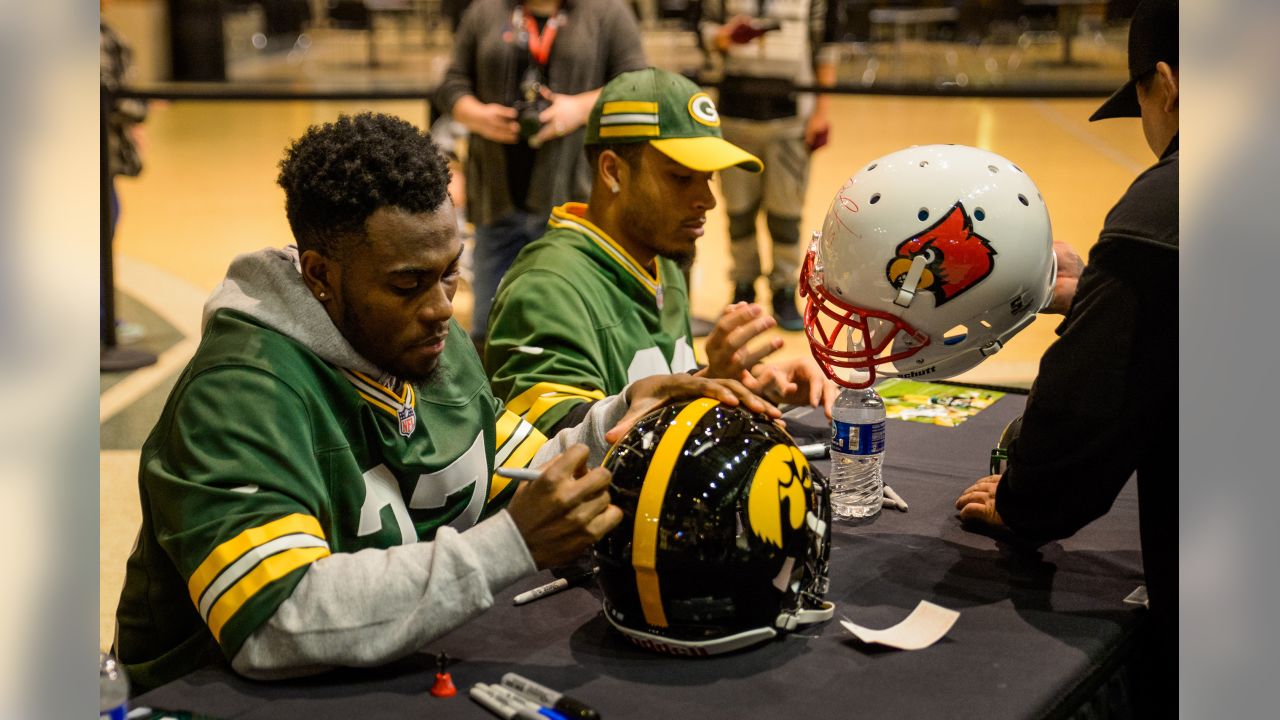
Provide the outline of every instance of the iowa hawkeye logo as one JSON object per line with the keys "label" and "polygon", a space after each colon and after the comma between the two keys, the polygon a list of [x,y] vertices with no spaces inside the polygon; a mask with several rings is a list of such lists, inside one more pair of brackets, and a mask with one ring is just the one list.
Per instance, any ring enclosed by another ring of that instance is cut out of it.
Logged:
{"label": "iowa hawkeye logo", "polygon": [[778,444],[769,450],[758,466],[750,487],[748,497],[748,513],[752,531],[762,540],[780,548],[784,546],[784,533],[799,530],[804,523],[808,505],[807,499],[812,487],[810,466],[797,447]]}
{"label": "iowa hawkeye logo", "polygon": [[974,232],[972,222],[962,204],[957,202],[944,218],[931,227],[905,241],[896,248],[896,256],[887,264],[886,275],[892,286],[900,288],[915,258],[922,255],[927,263],[917,285],[917,291],[928,291],[935,296],[935,307],[939,307],[971,288],[988,276],[993,269],[996,252],[987,239]]}

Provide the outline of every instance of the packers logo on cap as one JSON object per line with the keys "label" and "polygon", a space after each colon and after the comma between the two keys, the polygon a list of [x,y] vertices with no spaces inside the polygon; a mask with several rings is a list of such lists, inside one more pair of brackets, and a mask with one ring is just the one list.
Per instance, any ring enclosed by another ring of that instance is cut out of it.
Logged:
{"label": "packers logo on cap", "polygon": [[704,125],[711,127],[716,127],[720,125],[720,117],[713,101],[706,93],[700,92],[690,97],[688,104],[689,112],[695,120]]}

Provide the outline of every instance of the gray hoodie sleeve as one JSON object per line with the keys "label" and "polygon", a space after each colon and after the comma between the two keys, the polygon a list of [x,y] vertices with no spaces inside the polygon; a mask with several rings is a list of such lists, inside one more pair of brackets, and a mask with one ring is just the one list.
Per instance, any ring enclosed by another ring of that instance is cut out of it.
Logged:
{"label": "gray hoodie sleeve", "polygon": [[587,466],[595,467],[601,464],[610,446],[604,439],[604,434],[620,420],[629,408],[626,398],[630,384],[618,394],[592,404],[582,422],[576,426],[564,429],[548,440],[535,454],[528,466],[535,468],[540,467],[574,444],[581,443],[586,445],[590,452]]}
{"label": "gray hoodie sleeve", "polygon": [[[423,649],[426,644],[492,607],[494,594],[537,569],[510,515],[505,510],[463,532],[441,527],[433,541],[324,557],[311,565],[288,599],[247,639],[231,662],[234,670],[248,677],[264,680],[310,675],[338,666],[376,666]],[[590,449],[589,466],[599,465],[608,447],[603,436],[628,410],[624,392],[596,403],[580,425],[561,431],[536,453],[530,465],[539,467],[574,443],[585,443]]]}
{"label": "gray hoodie sleeve", "polygon": [[294,590],[270,618],[247,639],[231,663],[241,675],[264,680],[309,675],[337,666],[375,666],[410,654],[492,606],[494,594],[537,569],[510,515],[504,511],[463,532],[443,526],[432,541],[377,550],[332,554],[312,564]]}

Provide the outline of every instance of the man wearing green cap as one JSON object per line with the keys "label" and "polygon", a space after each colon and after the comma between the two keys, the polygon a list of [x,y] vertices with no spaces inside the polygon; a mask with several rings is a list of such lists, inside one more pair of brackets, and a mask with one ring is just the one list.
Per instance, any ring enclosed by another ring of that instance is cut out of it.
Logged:
{"label": "man wearing green cap", "polygon": [[[688,292],[679,266],[693,260],[697,240],[703,235],[707,212],[717,204],[709,186],[714,172],[735,167],[758,173],[763,167],[758,158],[723,139],[715,103],[691,81],[672,73],[652,68],[621,74],[605,86],[588,119],[585,146],[594,177],[589,204],[569,203],[553,209],[547,233],[523,250],[499,287],[491,316],[485,362],[496,396],[507,398],[509,408],[542,432],[576,422],[592,403],[645,376],[697,371],[690,339]],[[751,340],[776,323],[759,306],[742,303],[727,309],[707,341],[708,367],[697,372],[711,377],[739,379],[776,401],[830,405],[836,393],[810,358],[768,365],[758,362],[781,346],[781,339],[749,349]]]}

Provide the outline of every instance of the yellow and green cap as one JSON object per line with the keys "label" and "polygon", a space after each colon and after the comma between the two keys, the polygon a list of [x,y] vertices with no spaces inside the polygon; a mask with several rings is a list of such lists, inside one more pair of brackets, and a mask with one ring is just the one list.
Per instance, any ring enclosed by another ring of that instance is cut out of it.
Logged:
{"label": "yellow and green cap", "polygon": [[712,172],[735,166],[755,172],[763,171],[763,163],[754,155],[723,139],[720,128],[720,117],[712,99],[693,82],[680,75],[655,68],[648,68],[618,75],[604,86],[588,118],[585,142],[587,146],[646,142],[685,167],[702,172]]}

